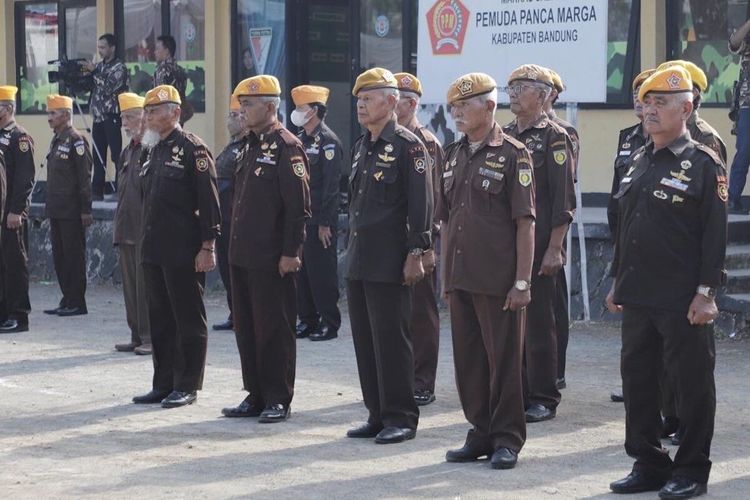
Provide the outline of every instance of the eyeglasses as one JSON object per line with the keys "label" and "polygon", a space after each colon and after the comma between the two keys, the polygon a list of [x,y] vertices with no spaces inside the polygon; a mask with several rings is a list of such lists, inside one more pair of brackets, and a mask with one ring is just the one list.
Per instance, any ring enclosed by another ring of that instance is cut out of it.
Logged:
{"label": "eyeglasses", "polygon": [[530,84],[516,83],[518,84],[510,85],[505,87],[501,87],[500,90],[505,93],[511,95],[511,94],[516,95],[520,94],[527,88],[534,88],[534,85]]}

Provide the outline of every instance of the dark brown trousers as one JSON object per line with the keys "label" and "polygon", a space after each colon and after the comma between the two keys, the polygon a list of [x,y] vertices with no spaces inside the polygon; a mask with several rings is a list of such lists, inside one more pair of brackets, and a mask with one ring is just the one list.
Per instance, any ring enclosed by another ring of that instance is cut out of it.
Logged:
{"label": "dark brown trousers", "polygon": [[569,338],[570,321],[568,309],[568,285],[564,267],[562,267],[558,273],[556,285],[555,316],[555,321],[557,340],[557,379],[565,378],[567,349]]}
{"label": "dark brown trousers", "polygon": [[29,296],[29,279],[27,245],[27,222],[25,218],[18,229],[8,229],[4,219],[0,233],[2,255],[3,301],[0,307],[0,316],[18,320],[21,323],[27,323],[31,308]]}
{"label": "dark brown trousers", "polygon": [[556,386],[557,372],[557,337],[555,319],[555,304],[557,291],[556,286],[557,276],[539,276],[537,266],[533,267],[531,285],[531,301],[527,309],[527,326],[524,344],[524,381],[525,407],[535,404],[540,404],[551,409],[556,409],[560,401],[560,393]]}
{"label": "dark brown trousers", "polygon": [[415,390],[428,390],[434,392],[435,388],[436,373],[438,362],[439,340],[439,314],[436,295],[437,279],[437,272],[436,270],[412,287],[411,312],[409,329],[413,346]]}
{"label": "dark brown trousers", "polygon": [[154,367],[153,389],[161,391],[178,391],[189,392],[202,389],[207,348],[207,324],[203,298],[205,274],[195,272],[193,265],[173,267],[142,263],[145,278]]}
{"label": "dark brown trousers", "polygon": [[71,219],[63,219],[51,218],[50,223],[50,234],[53,258],[55,270],[63,296],[60,302],[60,307],[86,309],[85,295],[86,287],[86,250],[85,231],[81,218]]}
{"label": "dark brown trousers", "polygon": [[119,262],[122,277],[122,284],[127,324],[131,331],[131,343],[139,345],[151,343],[145,279],[141,263],[140,246],[129,244],[118,244]]}
{"label": "dark brown trousers", "polygon": [[418,424],[419,411],[414,399],[414,364],[412,347],[408,329],[408,322],[410,315],[410,289],[399,284],[354,280],[347,280],[347,292],[352,333],[364,403],[369,412],[368,422],[375,424],[416,429]]}
{"label": "dark brown trousers", "polygon": [[257,270],[231,265],[232,313],[241,364],[244,389],[250,393],[255,404],[262,407],[278,404],[289,405],[293,399],[296,367],[296,340],[295,333],[296,311],[296,289],[295,276],[291,274],[281,277],[277,269]]}
{"label": "dark brown trousers", "polygon": [[523,340],[526,317],[525,311],[513,312],[503,310],[504,298],[455,290],[449,296],[456,383],[465,417],[473,427],[467,437],[467,444],[478,448],[489,447],[495,450],[501,447],[506,447],[517,452],[521,450],[526,440],[526,427],[523,402],[522,367]]}

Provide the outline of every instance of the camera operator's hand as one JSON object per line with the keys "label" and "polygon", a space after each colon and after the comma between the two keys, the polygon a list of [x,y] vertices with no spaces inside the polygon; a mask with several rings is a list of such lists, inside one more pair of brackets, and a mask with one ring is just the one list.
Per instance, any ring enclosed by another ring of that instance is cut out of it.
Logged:
{"label": "camera operator's hand", "polygon": [[91,72],[95,71],[96,65],[93,61],[87,61],[80,64],[88,71]]}

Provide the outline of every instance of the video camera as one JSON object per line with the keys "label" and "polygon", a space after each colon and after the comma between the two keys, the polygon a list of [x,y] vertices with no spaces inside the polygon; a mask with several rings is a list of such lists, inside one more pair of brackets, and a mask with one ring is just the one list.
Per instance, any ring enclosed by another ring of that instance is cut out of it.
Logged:
{"label": "video camera", "polygon": [[48,64],[58,66],[58,70],[48,72],[48,76],[50,83],[59,83],[61,94],[74,95],[84,94],[93,89],[93,81],[90,77],[90,74],[84,66],[86,59],[81,58],[75,59],[69,59],[63,55],[59,60],[48,61]]}

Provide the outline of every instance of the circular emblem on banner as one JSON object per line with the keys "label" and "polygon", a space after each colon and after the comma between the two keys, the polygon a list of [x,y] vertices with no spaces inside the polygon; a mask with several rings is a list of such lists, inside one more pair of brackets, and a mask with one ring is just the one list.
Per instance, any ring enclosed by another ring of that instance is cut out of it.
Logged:
{"label": "circular emblem on banner", "polygon": [[427,12],[428,27],[433,54],[441,55],[461,54],[464,40],[468,25],[470,13],[461,0],[437,0]]}
{"label": "circular emblem on banner", "polygon": [[375,32],[377,36],[382,38],[387,36],[390,30],[390,23],[388,17],[384,15],[381,15],[376,18],[375,23]]}
{"label": "circular emblem on banner", "polygon": [[196,30],[195,26],[192,22],[188,22],[185,26],[183,32],[186,40],[191,43],[195,40],[196,36]]}

